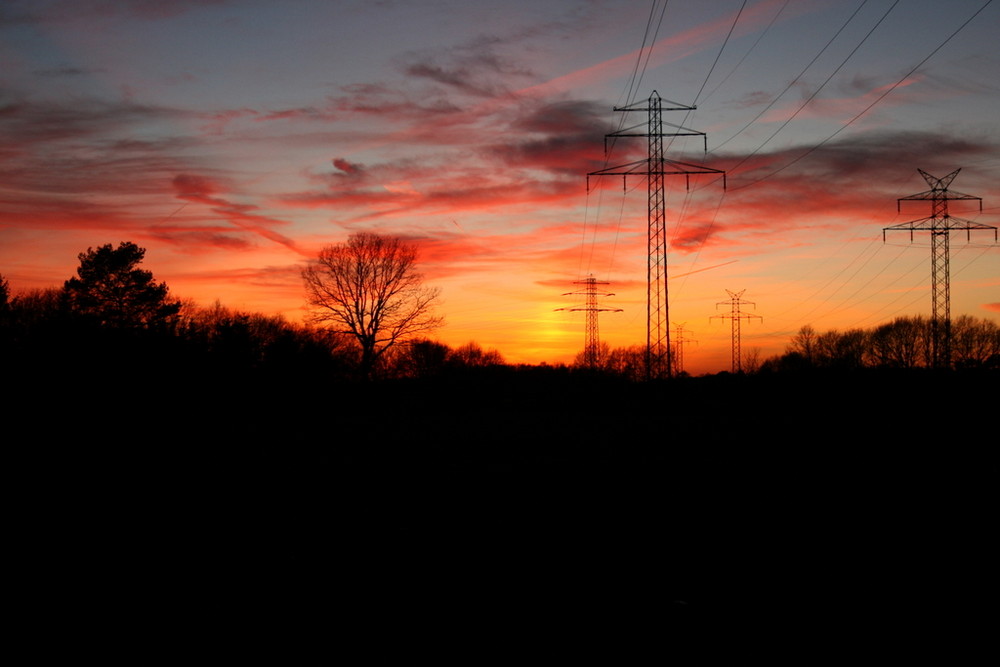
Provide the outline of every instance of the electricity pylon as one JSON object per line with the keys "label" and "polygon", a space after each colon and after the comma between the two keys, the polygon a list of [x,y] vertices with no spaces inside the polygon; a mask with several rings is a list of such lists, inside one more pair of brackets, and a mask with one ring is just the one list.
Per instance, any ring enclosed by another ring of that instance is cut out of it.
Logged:
{"label": "electricity pylon", "polygon": [[675,371],[679,376],[683,371],[683,344],[690,342],[698,343],[696,340],[684,337],[684,323],[679,324],[674,323],[676,333],[673,342],[675,346],[676,352],[674,356]]}
{"label": "electricity pylon", "polygon": [[948,190],[949,186],[961,169],[956,170],[942,178],[937,178],[919,169],[917,170],[931,187],[928,191],[897,199],[897,211],[901,210],[901,201],[931,200],[932,213],[930,217],[883,228],[883,242],[887,231],[909,229],[912,243],[914,231],[929,231],[931,235],[931,270],[932,292],[931,341],[931,363],[934,368],[950,367],[951,362],[950,280],[949,249],[950,231],[964,230],[970,239],[972,229],[992,229],[997,240],[997,228],[963,219],[950,216],[947,203],[951,200],[978,200],[982,212],[982,198]]}
{"label": "electricity pylon", "polygon": [[725,171],[668,159],[664,157],[663,137],[698,136],[706,137],[705,133],[667,123],[678,131],[663,133],[662,111],[693,111],[696,107],[669,102],[667,107],[654,90],[648,99],[622,107],[614,107],[615,112],[647,112],[646,132],[637,131],[641,124],[606,135],[605,148],[607,153],[607,139],[621,137],[648,137],[648,154],[647,159],[588,173],[588,191],[590,176],[621,175],[627,184],[627,176],[644,175],[648,177],[648,231],[646,379],[658,379],[672,374],[673,367],[669,325],[666,216],[664,178],[669,175],[685,175],[689,186],[691,174],[722,174],[725,187]]}
{"label": "electricity pylon", "polygon": [[717,302],[717,307],[727,303],[731,304],[731,314],[711,316],[710,320],[716,317],[725,319],[728,318],[732,320],[732,354],[731,371],[734,373],[742,372],[741,339],[741,324],[742,319],[750,319],[755,317],[762,320],[762,317],[753,314],[743,313],[740,309],[740,305],[745,304],[756,306],[753,302],[744,301],[740,300],[745,290],[736,293],[726,290],[730,297],[730,302]]}
{"label": "electricity pylon", "polygon": [[598,281],[592,275],[585,279],[574,283],[586,286],[581,291],[565,293],[564,296],[584,294],[586,297],[585,307],[561,308],[555,310],[560,311],[586,311],[586,323],[584,353],[584,365],[589,368],[597,368],[599,360],[599,338],[598,313],[603,311],[610,312],[622,312],[621,308],[604,308],[598,307],[597,296],[614,296],[614,293],[603,293],[599,295],[597,291],[597,285],[605,285],[610,283],[603,281]]}

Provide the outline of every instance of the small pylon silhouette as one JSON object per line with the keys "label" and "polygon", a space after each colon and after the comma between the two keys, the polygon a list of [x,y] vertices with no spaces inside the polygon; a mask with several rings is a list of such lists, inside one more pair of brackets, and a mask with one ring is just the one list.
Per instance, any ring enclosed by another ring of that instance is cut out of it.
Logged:
{"label": "small pylon silhouette", "polygon": [[731,304],[731,314],[712,316],[710,320],[716,317],[723,318],[728,318],[732,320],[732,354],[731,371],[734,373],[742,372],[741,339],[741,328],[740,324],[742,319],[758,318],[762,320],[762,317],[753,314],[743,313],[740,309],[740,305],[744,304],[756,306],[753,302],[743,301],[741,298],[745,290],[738,292],[734,292],[727,290],[727,292],[730,296],[730,302],[718,302],[716,307],[727,303]]}
{"label": "small pylon silhouette", "polygon": [[603,311],[614,312],[622,312],[621,308],[602,308],[598,306],[597,296],[614,296],[614,293],[603,293],[599,295],[597,291],[597,285],[605,285],[610,283],[603,281],[599,281],[591,275],[583,280],[573,282],[585,286],[581,291],[565,293],[563,296],[582,294],[586,296],[586,304],[582,307],[560,308],[556,311],[586,311],[586,324],[584,354],[584,365],[590,368],[598,367],[600,352],[598,318],[598,313]]}
{"label": "small pylon silhouette", "polygon": [[693,339],[685,337],[684,332],[684,323],[678,324],[674,322],[675,330],[675,334],[673,342],[675,347],[674,361],[675,367],[675,373],[679,376],[683,371],[683,344],[690,342],[698,343]]}

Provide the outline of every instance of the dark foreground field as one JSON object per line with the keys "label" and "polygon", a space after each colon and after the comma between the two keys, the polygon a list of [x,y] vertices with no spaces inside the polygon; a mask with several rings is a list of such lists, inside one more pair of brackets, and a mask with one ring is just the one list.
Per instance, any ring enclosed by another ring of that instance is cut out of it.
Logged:
{"label": "dark foreground field", "polygon": [[247,648],[283,630],[290,646],[320,640],[334,657],[341,646],[361,644],[376,656],[387,650],[438,657],[470,645],[469,663],[530,641],[543,642],[525,658],[563,661],[571,651],[596,657],[602,649],[622,664],[633,650],[663,660],[693,643],[704,656],[735,649],[747,656],[774,656],[810,646],[808,656],[864,654],[892,658],[908,653],[957,656],[990,635],[996,622],[997,375],[875,374],[841,376],[705,377],[635,385],[539,367],[412,382],[328,386],[289,378],[168,379],[154,387],[101,385],[88,394],[42,381],[12,402],[14,419],[24,421],[33,402],[44,400],[47,413],[12,439],[16,520],[26,535],[16,541],[32,588],[25,615],[85,624],[102,620],[132,637],[202,638]]}

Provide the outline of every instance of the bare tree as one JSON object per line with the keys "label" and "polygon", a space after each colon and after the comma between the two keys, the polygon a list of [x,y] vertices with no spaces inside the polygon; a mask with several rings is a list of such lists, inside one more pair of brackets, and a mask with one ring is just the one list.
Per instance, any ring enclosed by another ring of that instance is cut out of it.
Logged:
{"label": "bare tree", "polygon": [[985,365],[990,358],[995,358],[1000,355],[1000,326],[995,322],[966,315],[961,315],[952,322],[952,349],[953,361],[957,367],[973,367]]}
{"label": "bare tree", "polygon": [[383,357],[384,369],[390,377],[427,378],[441,374],[447,363],[447,358],[452,350],[446,344],[424,338],[414,338],[401,345],[397,345]]}
{"label": "bare tree", "polygon": [[433,315],[433,307],[439,296],[439,289],[423,287],[421,274],[416,271],[416,247],[395,237],[388,237],[369,232],[351,234],[345,243],[327,246],[322,249],[317,260],[310,263],[302,272],[313,322],[326,325],[332,332],[354,336],[361,349],[361,372],[368,377],[383,354],[395,344],[437,328],[442,324],[442,318]]}
{"label": "bare tree", "polygon": [[878,326],[871,334],[870,341],[871,355],[877,365],[901,368],[914,368],[919,366],[929,358],[929,324],[923,317],[899,317],[889,323]]}
{"label": "bare tree", "polygon": [[593,370],[609,370],[611,350],[610,345],[605,341],[599,341],[597,345],[592,358],[588,358],[587,350],[581,350],[573,359],[572,366],[578,368],[590,368]]}
{"label": "bare tree", "polygon": [[843,332],[833,329],[816,336],[813,346],[813,361],[816,365],[829,368],[860,368],[866,365],[866,357],[869,353],[869,334],[861,329],[851,329]]}
{"label": "bare tree", "polygon": [[632,346],[615,348],[609,351],[604,367],[610,371],[633,381],[643,381],[646,377],[646,358],[647,348],[643,345],[634,345]]}
{"label": "bare tree", "polygon": [[792,339],[786,350],[787,353],[796,353],[801,355],[806,362],[813,363],[816,350],[817,332],[812,326],[807,324],[801,327],[799,331]]}
{"label": "bare tree", "polygon": [[743,351],[742,369],[748,374],[754,374],[761,370],[762,362],[762,354],[761,347],[750,347]]}
{"label": "bare tree", "polygon": [[474,341],[472,341],[452,350],[448,356],[448,360],[454,364],[463,367],[486,367],[504,365],[504,360],[502,354],[495,349],[486,350]]}
{"label": "bare tree", "polygon": [[9,282],[0,273],[0,312],[4,312],[9,308],[10,297]]}

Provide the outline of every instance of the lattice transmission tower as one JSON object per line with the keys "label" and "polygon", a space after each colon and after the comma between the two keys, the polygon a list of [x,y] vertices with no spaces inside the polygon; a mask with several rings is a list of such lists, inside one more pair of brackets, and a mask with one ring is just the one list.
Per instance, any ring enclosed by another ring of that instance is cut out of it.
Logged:
{"label": "lattice transmission tower", "polygon": [[732,353],[731,372],[736,373],[742,372],[741,337],[741,320],[756,318],[763,320],[761,316],[741,312],[740,305],[756,305],[752,302],[742,300],[742,296],[745,291],[735,292],[726,290],[730,297],[729,302],[719,302],[716,307],[727,304],[731,305],[731,310],[729,314],[713,316],[709,318],[732,319]]}
{"label": "lattice transmission tower", "polygon": [[[614,107],[615,112],[646,112],[645,132],[640,124],[605,136],[605,153],[608,138],[627,137],[648,137],[648,154],[646,159],[589,173],[588,178],[592,176],[621,175],[626,184],[628,176],[648,176],[648,229],[646,374],[648,380],[671,376],[673,371],[672,352],[670,340],[667,256],[668,243],[666,226],[665,177],[672,175],[685,175],[689,186],[691,174],[722,174],[725,187],[725,171],[665,158],[663,137],[690,136],[706,137],[705,133],[664,122],[661,117],[664,111],[692,111],[697,108],[663,100],[654,90],[648,99],[622,107]],[[664,132],[664,123],[677,131]]]}
{"label": "lattice transmission tower", "polygon": [[997,228],[987,225],[951,216],[948,211],[948,201],[953,200],[977,200],[982,212],[982,198],[948,190],[949,186],[961,169],[956,170],[942,178],[937,178],[922,170],[917,170],[930,186],[930,190],[896,200],[899,212],[903,201],[930,200],[932,212],[930,217],[883,228],[883,242],[887,231],[909,230],[912,243],[914,231],[928,231],[931,235],[931,270],[932,292],[931,341],[931,366],[938,368],[951,366],[950,275],[949,245],[951,231],[964,230],[970,239],[972,230],[992,229],[997,240]]}
{"label": "lattice transmission tower", "polygon": [[591,275],[585,279],[573,283],[585,285],[580,291],[566,293],[562,296],[585,295],[585,305],[581,307],[560,308],[556,311],[586,311],[585,342],[583,354],[585,367],[596,368],[600,360],[600,348],[598,318],[598,312],[622,312],[621,308],[603,308],[598,306],[598,296],[611,297],[614,293],[598,293],[597,286],[610,284],[605,281],[599,281]]}
{"label": "lattice transmission tower", "polygon": [[698,343],[696,340],[686,337],[684,333],[684,323],[678,324],[674,322],[675,330],[675,334],[673,339],[673,343],[676,349],[674,356],[675,372],[680,375],[683,371],[683,345],[690,342]]}

